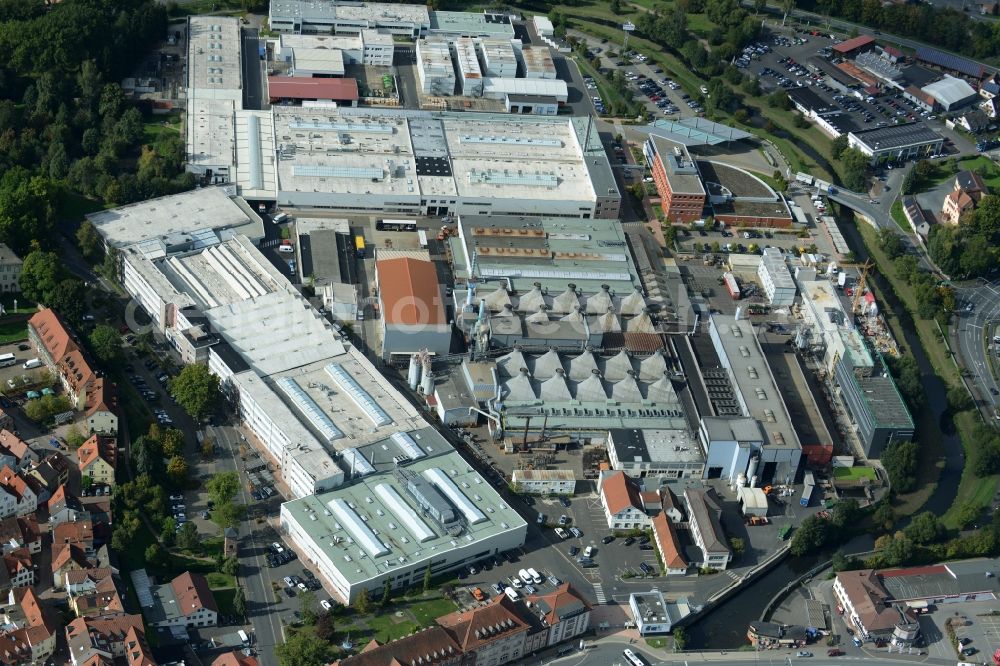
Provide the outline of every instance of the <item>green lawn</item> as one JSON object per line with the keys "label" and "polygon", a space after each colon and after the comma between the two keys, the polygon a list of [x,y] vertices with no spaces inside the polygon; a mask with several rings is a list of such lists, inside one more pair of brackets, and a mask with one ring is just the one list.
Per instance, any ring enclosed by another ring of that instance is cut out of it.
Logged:
{"label": "green lawn", "polygon": [[180,113],[165,114],[167,115],[154,116],[152,120],[144,124],[143,129],[143,138],[145,143],[150,144],[155,143],[162,134],[171,133],[169,134],[179,135],[181,131],[181,117]]}
{"label": "green lawn", "polygon": [[1000,191],[1000,166],[985,156],[981,155],[975,157],[967,158],[960,161],[959,166],[962,170],[984,171],[983,179],[988,188],[993,192]]}
{"label": "green lawn", "polygon": [[425,627],[433,624],[435,619],[442,616],[457,610],[457,605],[449,599],[441,597],[419,602],[412,604],[408,608],[420,625]]}
{"label": "green lawn", "polygon": [[890,210],[890,214],[893,220],[902,231],[907,234],[911,233],[912,231],[906,219],[904,214],[902,202],[900,199],[896,199],[892,205]]}
{"label": "green lawn", "polygon": [[18,320],[0,323],[0,344],[7,344],[21,341],[27,339],[27,327],[23,318],[16,319]]}
{"label": "green lawn", "polygon": [[[235,578],[231,575],[222,573],[215,571],[213,571],[206,574],[206,578],[209,584],[210,588],[217,589],[235,587]],[[208,565],[214,567],[214,563]]]}
{"label": "green lawn", "polygon": [[858,466],[848,468],[846,467],[834,467],[833,470],[835,479],[854,481],[859,481],[865,479],[869,479],[873,481],[876,479],[876,474],[874,469],[870,467]]}
{"label": "green lawn", "polygon": [[236,588],[229,588],[225,589],[213,589],[212,591],[214,596],[220,613],[226,615],[235,615],[237,614],[233,606],[233,602],[236,594]]}
{"label": "green lawn", "polygon": [[63,199],[58,211],[58,217],[63,220],[75,223],[81,222],[87,214],[109,208],[113,207],[114,204],[103,205],[99,200],[94,199],[75,193],[67,193]]}
{"label": "green lawn", "polygon": [[396,618],[393,612],[388,614],[369,617],[365,622],[373,633],[373,638],[382,644],[404,637],[417,631],[421,626],[416,623],[407,619]]}
{"label": "green lawn", "polygon": [[[967,463],[963,471],[955,501],[946,514],[942,518],[942,522],[951,529],[959,528],[956,518],[958,508],[967,503],[983,508],[990,506],[995,491],[1000,480],[1000,475],[993,475],[985,477],[977,477]],[[980,414],[974,410],[968,410],[955,415],[954,419],[957,430],[961,433],[970,433],[980,422]],[[962,439],[965,450],[965,457],[967,461],[971,458],[970,439],[963,435]]]}

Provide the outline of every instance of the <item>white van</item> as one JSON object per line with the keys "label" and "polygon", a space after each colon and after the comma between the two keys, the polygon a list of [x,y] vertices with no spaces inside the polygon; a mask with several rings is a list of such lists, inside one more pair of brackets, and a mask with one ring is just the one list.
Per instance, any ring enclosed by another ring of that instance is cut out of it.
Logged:
{"label": "white van", "polygon": [[274,216],[273,216],[272,220],[276,223],[281,223],[287,221],[289,217],[287,213],[280,213]]}
{"label": "white van", "polygon": [[533,568],[528,568],[527,572],[531,577],[534,584],[542,584],[543,579],[539,573]]}
{"label": "white van", "polygon": [[31,369],[40,367],[42,364],[41,359],[35,358],[24,362],[23,367],[25,369]]}
{"label": "white van", "polygon": [[508,598],[512,601],[519,601],[520,597],[519,593],[511,587],[507,587],[504,592]]}
{"label": "white van", "polygon": [[521,569],[518,573],[519,578],[526,584],[531,584],[535,578],[529,574],[527,570]]}
{"label": "white van", "polygon": [[587,546],[584,551],[583,555],[588,558],[592,557],[592,555],[594,551],[594,547],[592,546]]}
{"label": "white van", "polygon": [[284,253],[294,253],[294,246],[290,245],[281,245],[278,247],[278,251]]}

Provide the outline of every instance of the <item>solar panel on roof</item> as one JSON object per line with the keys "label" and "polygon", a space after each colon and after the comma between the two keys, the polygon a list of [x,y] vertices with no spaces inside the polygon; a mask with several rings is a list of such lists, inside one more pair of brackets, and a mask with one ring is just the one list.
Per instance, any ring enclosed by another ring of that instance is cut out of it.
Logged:
{"label": "solar panel on roof", "polygon": [[984,72],[984,67],[980,63],[952,54],[940,51],[927,47],[918,47],[914,55],[917,59],[974,77],[981,78]]}

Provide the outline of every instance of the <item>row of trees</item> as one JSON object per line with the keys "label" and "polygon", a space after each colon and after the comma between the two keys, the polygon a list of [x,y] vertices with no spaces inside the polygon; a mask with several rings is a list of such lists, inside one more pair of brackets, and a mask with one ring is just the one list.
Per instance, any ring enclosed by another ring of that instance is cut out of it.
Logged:
{"label": "row of trees", "polygon": [[892,262],[897,274],[901,280],[912,287],[917,303],[916,315],[922,319],[940,319],[944,324],[950,313],[954,311],[956,302],[954,289],[950,285],[940,284],[934,274],[920,269],[918,258],[911,254],[906,254],[906,248],[900,236],[894,229],[884,228],[879,232],[879,247]]}
{"label": "row of trees", "polygon": [[932,259],[946,274],[971,278],[984,276],[995,267],[1000,256],[1000,195],[985,195],[976,208],[963,215],[957,227],[938,225],[932,226],[928,242],[928,250]]}

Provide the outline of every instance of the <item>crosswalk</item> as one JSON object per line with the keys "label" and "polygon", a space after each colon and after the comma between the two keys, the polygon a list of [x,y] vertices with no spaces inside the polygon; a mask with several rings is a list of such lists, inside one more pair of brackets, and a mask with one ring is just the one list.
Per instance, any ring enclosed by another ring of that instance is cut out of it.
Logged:
{"label": "crosswalk", "polygon": [[729,577],[734,580],[738,580],[741,578],[739,574],[732,570],[731,570],[726,569],[724,573]]}
{"label": "crosswalk", "polygon": [[607,603],[607,601],[604,593],[603,586],[599,583],[593,584],[595,592],[595,597],[599,605],[603,605]]}

